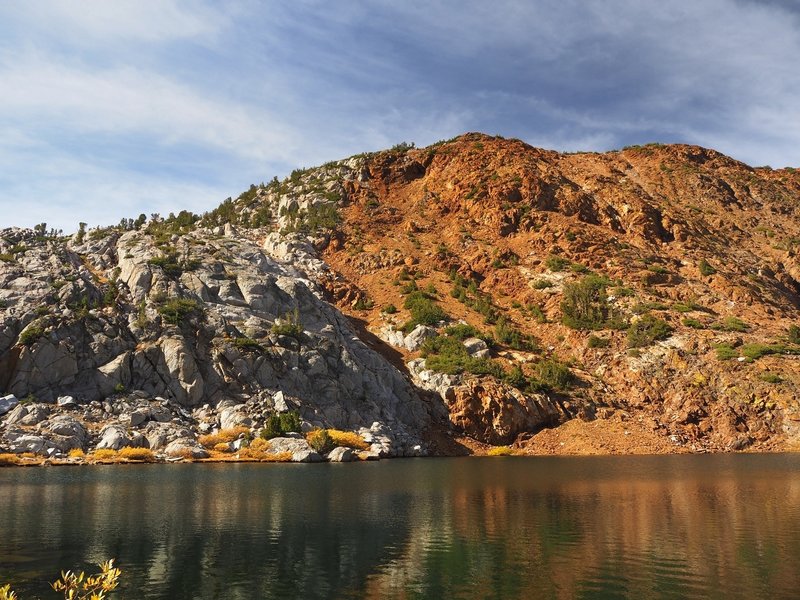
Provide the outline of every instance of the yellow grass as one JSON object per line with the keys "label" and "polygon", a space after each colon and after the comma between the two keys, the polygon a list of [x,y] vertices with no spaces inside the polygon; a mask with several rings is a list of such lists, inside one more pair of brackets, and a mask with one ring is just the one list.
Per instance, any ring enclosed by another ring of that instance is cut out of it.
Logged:
{"label": "yellow grass", "polygon": [[496,446],[498,447],[493,447],[487,452],[487,456],[510,456],[514,454],[513,449],[507,446]]}
{"label": "yellow grass", "polygon": [[213,448],[218,444],[226,442],[231,442],[239,438],[241,434],[246,434],[250,432],[249,428],[242,426],[239,426],[222,430],[217,433],[199,436],[198,441],[206,448]]}
{"label": "yellow grass", "polygon": [[82,449],[78,448],[73,449],[69,450],[68,455],[71,458],[85,458],[85,453]]}
{"label": "yellow grass", "polygon": [[267,452],[270,448],[270,444],[268,440],[259,437],[255,439],[250,443],[249,448],[254,451]]}
{"label": "yellow grass", "polygon": [[226,453],[230,453],[231,452],[231,448],[228,442],[219,442],[213,446],[213,450],[216,452]]}
{"label": "yellow grass", "polygon": [[292,453],[287,451],[273,454],[266,455],[266,460],[270,462],[290,462],[292,459]]}
{"label": "yellow grass", "polygon": [[357,450],[366,450],[369,446],[360,435],[354,432],[337,430],[333,429],[328,429],[328,434],[334,446],[342,446]]}
{"label": "yellow grass", "polygon": [[155,456],[152,450],[146,448],[124,447],[118,452],[119,458],[136,461],[153,462],[155,461]]}
{"label": "yellow grass", "polygon": [[96,461],[108,461],[116,459],[118,455],[117,451],[112,449],[105,448],[103,449],[96,449],[92,454],[90,458]]}
{"label": "yellow grass", "polygon": [[0,456],[0,466],[6,466],[15,465],[19,463],[19,459],[16,454],[6,453],[2,453]]}

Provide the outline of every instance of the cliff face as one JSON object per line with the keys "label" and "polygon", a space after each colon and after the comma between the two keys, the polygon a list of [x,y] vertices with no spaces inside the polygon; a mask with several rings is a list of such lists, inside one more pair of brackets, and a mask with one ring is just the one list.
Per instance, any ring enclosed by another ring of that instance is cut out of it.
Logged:
{"label": "cliff face", "polygon": [[86,408],[83,422],[114,420],[130,400],[166,402],[190,428],[219,426],[219,412],[233,407],[257,430],[271,412],[297,408],[308,425],[359,430],[376,424],[394,453],[447,452],[512,442],[524,452],[613,452],[792,448],[800,439],[798,302],[800,278],[796,249],[800,241],[800,172],[751,167],[700,147],[651,145],[603,154],[560,154],[533,148],[519,141],[470,134],[426,148],[397,148],[293,173],[287,180],[255,187],[201,218],[185,214],[133,228],[111,228],[68,239],[42,238],[29,231],[7,230],[0,235],[0,391],[48,403],[68,394]]}

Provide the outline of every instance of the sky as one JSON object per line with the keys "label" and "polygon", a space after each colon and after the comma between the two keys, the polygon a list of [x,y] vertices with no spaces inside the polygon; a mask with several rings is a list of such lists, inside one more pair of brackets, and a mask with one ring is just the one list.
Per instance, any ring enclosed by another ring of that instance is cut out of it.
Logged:
{"label": "sky", "polygon": [[646,142],[681,142],[711,147],[754,166],[800,166],[800,3],[793,0],[481,0],[326,1],[30,0],[0,3],[0,227],[42,223],[72,233],[82,220],[91,226],[115,224],[124,217],[191,210],[200,214],[255,183],[286,176],[293,170],[408,141],[422,146],[472,130],[518,138],[533,145],[564,151],[603,151]]}

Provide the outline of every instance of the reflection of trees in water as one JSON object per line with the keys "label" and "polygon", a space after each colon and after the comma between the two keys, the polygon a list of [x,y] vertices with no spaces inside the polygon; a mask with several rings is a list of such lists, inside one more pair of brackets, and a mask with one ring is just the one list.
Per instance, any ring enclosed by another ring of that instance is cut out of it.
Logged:
{"label": "reflection of trees in water", "polygon": [[[796,470],[732,469],[723,457],[711,457],[710,463],[663,457],[651,459],[561,460],[453,460],[397,461],[372,465],[203,465],[94,469],[6,470],[13,485],[0,485],[0,579],[32,569],[51,579],[60,569],[117,556],[124,571],[125,597],[214,598],[326,597],[472,597],[545,597],[566,598],[601,592],[643,597],[708,595],[725,591],[755,597],[791,595],[800,583],[795,567],[800,559],[800,477]],[[46,597],[45,580],[27,588]],[[25,563],[25,556],[35,551],[38,557]],[[4,557],[14,554],[20,559],[13,564]]]}

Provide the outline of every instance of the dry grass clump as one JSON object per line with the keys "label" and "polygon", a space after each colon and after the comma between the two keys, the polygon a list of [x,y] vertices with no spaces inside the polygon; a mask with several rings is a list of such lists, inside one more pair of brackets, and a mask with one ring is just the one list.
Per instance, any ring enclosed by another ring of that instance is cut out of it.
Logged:
{"label": "dry grass clump", "polygon": [[216,452],[227,453],[231,453],[232,449],[228,442],[220,442],[215,444],[212,449]]}
{"label": "dry grass clump", "polygon": [[115,450],[107,448],[97,449],[91,454],[90,458],[95,462],[100,461],[112,461],[116,460],[118,456],[118,452]]}
{"label": "dry grass clump", "polygon": [[19,460],[18,456],[14,454],[8,453],[2,453],[0,456],[0,466],[9,466],[18,464]]}
{"label": "dry grass clump", "polygon": [[263,452],[268,452],[271,446],[268,440],[259,437],[250,442],[249,448],[254,451]]}
{"label": "dry grass clump", "polygon": [[515,454],[513,449],[508,446],[498,446],[492,448],[487,452],[487,456],[511,456]]}
{"label": "dry grass clump", "polygon": [[148,448],[134,447],[124,447],[118,451],[118,458],[134,461],[155,462],[155,457],[153,451]]}
{"label": "dry grass clump", "polygon": [[79,448],[74,448],[70,450],[69,449],[68,456],[70,458],[79,458],[83,459],[86,455],[83,449]]}
{"label": "dry grass clump", "polygon": [[287,451],[283,452],[272,454],[267,454],[265,459],[269,462],[291,462],[292,458],[292,453]]}
{"label": "dry grass clump", "polygon": [[248,434],[250,429],[241,425],[233,428],[224,429],[216,433],[199,436],[198,440],[200,444],[206,448],[213,449],[217,444],[231,442],[237,439],[243,434]]}
{"label": "dry grass clump", "polygon": [[332,443],[336,446],[346,447],[357,450],[366,450],[369,446],[360,435],[354,432],[337,430],[333,429],[328,429],[327,431]]}

